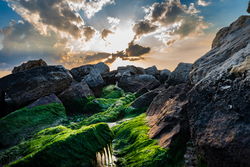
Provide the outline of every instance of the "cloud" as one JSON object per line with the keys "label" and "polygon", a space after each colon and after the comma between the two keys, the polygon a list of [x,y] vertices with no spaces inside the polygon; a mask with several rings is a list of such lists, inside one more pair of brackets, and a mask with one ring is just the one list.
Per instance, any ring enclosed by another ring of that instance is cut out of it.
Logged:
{"label": "cloud", "polygon": [[126,50],[126,54],[131,57],[134,56],[139,56],[137,57],[141,56],[150,52],[150,48],[148,47],[144,47],[140,45],[136,44],[134,44],[134,41],[131,41],[129,44],[128,48]]}
{"label": "cloud", "polygon": [[151,32],[154,32],[158,27],[155,25],[153,25],[146,21],[142,21],[140,22],[135,24],[133,28],[133,30],[136,34],[136,37],[140,38],[143,34],[147,34]]}
{"label": "cloud", "polygon": [[201,12],[196,9],[194,3],[190,3],[188,7],[180,2],[180,0],[169,0],[161,3],[155,3],[150,7],[143,9],[146,13],[144,18],[145,19],[134,25],[134,32],[136,32],[136,37],[139,38],[146,34],[150,33],[150,34],[157,38],[161,41],[168,46],[179,40],[181,40],[189,36],[194,36],[203,34],[203,29],[207,29],[209,24],[204,22],[202,16],[199,16],[196,14]]}
{"label": "cloud", "polygon": [[114,32],[112,32],[112,31],[107,29],[103,29],[101,33],[103,41],[104,39],[105,41],[105,39],[108,35],[109,34],[114,34]]}
{"label": "cloud", "polygon": [[[201,6],[207,6],[211,4],[211,2],[207,2],[206,4],[206,2],[202,0],[198,0],[197,4]],[[221,1],[222,1],[223,0],[221,0]]]}
{"label": "cloud", "polygon": [[95,15],[95,13],[99,12],[105,5],[110,4],[115,4],[115,1],[113,0],[88,0],[90,1],[82,0],[68,0],[69,4],[72,8],[73,9],[78,12],[81,10],[83,10],[88,18],[90,18]]}
{"label": "cloud", "polygon": [[35,27],[26,21],[24,22],[17,22],[11,21],[9,26],[7,26],[0,30],[0,34],[4,36],[2,43],[3,47],[0,51],[0,64],[3,63],[7,65],[5,66],[11,67],[15,65],[19,65],[21,61],[22,62],[28,61],[30,59],[38,59],[42,58],[46,61],[52,62],[60,59],[62,53],[66,53],[70,51],[70,49],[68,46],[68,39],[65,37],[61,37],[60,35],[53,32],[50,33],[50,36],[43,36],[34,28]]}
{"label": "cloud", "polygon": [[94,37],[96,30],[92,27],[88,26],[83,28],[83,33],[85,37],[85,41],[87,42],[91,40],[90,39]]}
{"label": "cloud", "polygon": [[84,23],[80,15],[76,13],[71,9],[66,0],[36,0],[32,1],[22,0],[9,0],[8,2],[12,9],[16,11],[19,15],[21,15],[23,19],[27,21],[31,24],[44,35],[51,35],[47,32],[49,32],[53,29],[56,33],[58,31],[70,35],[76,39],[81,37],[81,30],[79,26],[84,24]]}

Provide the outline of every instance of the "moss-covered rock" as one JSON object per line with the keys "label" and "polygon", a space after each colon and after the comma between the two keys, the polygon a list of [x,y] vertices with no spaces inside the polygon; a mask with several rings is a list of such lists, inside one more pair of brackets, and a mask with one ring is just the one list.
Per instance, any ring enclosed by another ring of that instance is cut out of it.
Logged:
{"label": "moss-covered rock", "polygon": [[10,146],[14,145],[18,143],[24,138],[28,137],[31,134],[37,132],[41,130],[49,127],[56,126],[62,121],[65,119],[66,115],[64,106],[60,103],[61,104],[55,103],[53,103],[48,105],[38,106],[34,108],[29,109],[25,108],[18,110],[10,114],[5,117],[0,119],[0,145],[3,146]]}
{"label": "moss-covered rock", "polygon": [[101,98],[112,99],[116,99],[122,97],[126,96],[125,95],[125,93],[122,89],[115,85],[109,85],[103,88],[103,89]]}
{"label": "moss-covered rock", "polygon": [[[28,141],[22,143],[6,151],[0,155],[0,164],[9,166],[13,167],[16,166],[20,167],[47,166],[87,166],[95,166],[96,162],[96,155],[99,151],[102,155],[108,150],[112,150],[111,145],[114,135],[107,124],[103,123],[99,123],[94,125],[84,126],[77,130],[72,130],[63,126],[61,126],[45,129],[41,131],[36,134]],[[110,152],[106,155],[110,156]]]}
{"label": "moss-covered rock", "polygon": [[[112,129],[115,135],[115,142],[114,149],[116,152],[116,156],[119,158],[117,162],[117,166],[126,166],[135,167],[142,166],[152,167],[159,166],[166,167],[183,166],[184,161],[183,154],[181,158],[176,154],[175,150],[166,149],[162,148],[157,144],[157,140],[149,138],[148,134],[147,134],[150,128],[146,124],[148,121],[145,114],[144,114],[122,123],[113,127]],[[179,149],[177,146],[173,149]],[[175,145],[178,146],[178,143]]]}

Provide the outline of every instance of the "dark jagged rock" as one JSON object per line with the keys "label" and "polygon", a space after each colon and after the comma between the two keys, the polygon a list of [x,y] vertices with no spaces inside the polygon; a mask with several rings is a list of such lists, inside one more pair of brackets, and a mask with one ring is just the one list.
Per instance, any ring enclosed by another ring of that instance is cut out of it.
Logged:
{"label": "dark jagged rock", "polygon": [[203,160],[207,162],[209,166],[220,167],[250,166],[249,155],[250,157],[250,114],[249,110],[250,106],[250,69],[250,39],[248,34],[250,33],[250,16],[241,16],[237,21],[233,23],[228,27],[220,30],[215,39],[213,49],[194,63],[192,72],[190,74],[193,83],[197,85],[189,92],[189,101],[187,107],[191,133],[196,150]]}
{"label": "dark jagged rock", "polygon": [[140,87],[140,89],[136,91],[136,97],[138,97],[146,93],[150,90],[151,90],[155,89],[161,85],[161,83],[157,80],[153,80],[153,81],[146,84]]}
{"label": "dark jagged rock", "polygon": [[28,109],[34,108],[38,106],[47,105],[52,104],[50,103],[55,103],[59,104],[62,103],[55,94],[51,94],[51,95],[43,97],[34,102],[26,107]]}
{"label": "dark jagged rock", "polygon": [[81,82],[82,79],[89,74],[90,74],[90,73],[94,68],[96,72],[97,70],[101,75],[102,76],[106,76],[109,72],[109,68],[106,64],[102,63],[99,63],[95,65],[86,65],[79,67],[74,68],[70,70],[70,72],[75,80],[79,82]]}
{"label": "dark jagged rock", "polygon": [[168,148],[173,147],[175,142],[179,141],[177,142],[180,144],[181,148],[185,148],[186,143],[190,137],[189,126],[186,107],[187,101],[187,94],[191,87],[190,85],[186,84],[182,84],[174,87],[170,87],[166,90],[162,92],[157,96],[156,96],[151,104],[148,109],[146,114],[149,116],[149,123],[148,123],[151,128],[148,133],[150,138],[159,138],[158,142],[161,147]]}
{"label": "dark jagged rock", "polygon": [[31,60],[25,63],[24,63],[21,65],[17,67],[14,67],[13,71],[12,69],[12,73],[19,72],[26,70],[28,70],[35,67],[44,66],[48,64],[43,60],[41,59],[38,60]]}
{"label": "dark jagged rock", "polygon": [[153,75],[153,76],[158,75],[160,74],[156,66],[151,66],[153,67],[150,67],[146,69],[145,70],[146,74]]}
{"label": "dark jagged rock", "polygon": [[[75,112],[76,111],[71,111],[71,108],[76,107],[74,103],[79,99],[85,99],[91,96],[94,96],[94,94],[90,88],[89,87],[87,83],[83,80],[80,83],[76,82],[76,81],[69,86],[65,91],[61,93],[58,97],[63,103],[67,111],[71,112]],[[82,106],[78,106],[82,109],[84,107]],[[73,105],[75,106],[70,106]]]}
{"label": "dark jagged rock", "polygon": [[134,92],[138,91],[141,87],[153,82],[153,81],[157,81],[154,76],[146,74],[142,74],[144,75],[136,75],[128,76],[124,75],[119,81],[119,82],[118,86],[124,90],[126,92]]}
{"label": "dark jagged rock", "polygon": [[161,83],[162,84],[168,79],[171,74],[171,71],[170,71],[166,69],[165,69],[161,71],[160,72],[159,80]]}
{"label": "dark jagged rock", "polygon": [[173,86],[184,83],[190,84],[191,83],[190,81],[189,74],[192,68],[192,64],[188,63],[179,63],[175,70],[172,72],[168,79],[165,83],[166,89],[169,86]]}
{"label": "dark jagged rock", "polygon": [[4,77],[0,79],[0,87],[11,99],[14,102],[19,106],[24,106],[40,98],[54,93],[59,94],[67,88],[71,83],[73,78],[65,68],[61,66],[42,66],[34,68],[27,70],[9,75]]}
{"label": "dark jagged rock", "polygon": [[93,68],[94,69],[91,69],[90,73],[83,78],[84,81],[88,84],[90,88],[93,92],[95,96],[96,98],[97,96],[97,98],[101,96],[102,92],[103,85],[104,81],[101,75],[97,69]]}
{"label": "dark jagged rock", "polygon": [[114,86],[119,79],[116,77],[116,75],[118,72],[118,70],[115,70],[110,72],[109,71],[108,76],[107,74],[104,78],[103,76],[104,82],[104,84],[102,85],[107,86],[113,84]]}

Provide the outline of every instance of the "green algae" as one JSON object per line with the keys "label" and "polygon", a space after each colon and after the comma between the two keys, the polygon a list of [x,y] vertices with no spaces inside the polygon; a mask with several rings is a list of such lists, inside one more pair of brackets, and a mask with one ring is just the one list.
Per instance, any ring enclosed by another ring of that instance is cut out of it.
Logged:
{"label": "green algae", "polygon": [[124,115],[124,111],[126,108],[128,104],[135,100],[135,95],[133,94],[128,94],[124,97],[122,97],[118,99],[116,99],[116,101],[113,100],[115,99],[107,99],[105,100],[110,100],[111,102],[116,102],[112,104],[110,102],[111,105],[106,111],[95,114],[92,116],[76,124],[69,125],[68,127],[72,128],[73,129],[78,129],[85,125],[89,125],[101,122],[114,122],[123,117]]}
{"label": "green algae", "polygon": [[96,156],[98,152],[105,156],[109,156],[113,155],[107,150],[113,150],[111,145],[114,135],[107,124],[103,123],[99,123],[94,125],[84,126],[77,130],[74,130],[61,126],[45,129],[35,134],[31,139],[20,144],[0,154],[0,164],[7,164],[12,167],[16,166],[20,167],[45,166],[95,166],[97,162]]}
{"label": "green algae", "polygon": [[125,96],[125,92],[120,88],[116,85],[109,85],[103,88],[101,98],[110,99],[116,99],[122,97],[124,97]]}
{"label": "green algae", "polygon": [[117,165],[120,166],[142,167],[145,166],[151,167],[160,166],[164,167],[164,166],[168,167],[183,166],[184,162],[183,163],[184,158],[183,157],[184,153],[182,151],[182,157],[176,156],[179,151],[173,149],[178,149],[178,140],[176,146],[172,149],[166,149],[162,148],[157,144],[157,140],[148,138],[150,137],[147,134],[150,128],[146,124],[148,121],[145,114],[141,114],[141,115],[137,117],[127,121],[113,127],[112,129],[115,135],[114,148],[116,152],[116,157],[118,157]]}
{"label": "green algae", "polygon": [[25,108],[18,110],[10,114],[5,117],[0,119],[0,145],[5,146],[11,146],[16,144],[20,142],[22,139],[27,137],[33,133],[37,132],[41,130],[49,127],[56,126],[66,118],[65,107],[61,104],[55,103],[53,103],[48,105],[38,106],[34,108],[29,109]]}

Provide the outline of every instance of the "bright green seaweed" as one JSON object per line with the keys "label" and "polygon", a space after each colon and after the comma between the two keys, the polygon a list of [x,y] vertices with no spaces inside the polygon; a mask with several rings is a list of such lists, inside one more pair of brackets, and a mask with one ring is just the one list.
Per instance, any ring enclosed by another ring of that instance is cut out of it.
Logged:
{"label": "bright green seaweed", "polygon": [[[115,141],[114,150],[117,152],[116,155],[119,158],[117,164],[119,166],[142,167],[146,166],[151,167],[159,166],[164,167],[183,166],[183,160],[184,160],[183,156],[184,152],[182,151],[181,157],[178,156],[172,160],[173,156],[178,155],[175,153],[180,151],[174,151],[169,149],[167,150],[162,148],[157,144],[157,140],[150,139],[147,133],[151,127],[146,126],[147,121],[146,116],[147,115],[143,114],[139,116],[130,120],[124,122],[119,125],[114,126],[112,129],[115,135]],[[172,148],[177,150],[177,147]]]}
{"label": "bright green seaweed", "polygon": [[[97,161],[96,156],[99,151],[102,154],[108,150],[113,150],[111,145],[114,135],[107,124],[103,123],[99,123],[94,125],[84,126],[77,130],[72,130],[63,126],[59,126],[51,128],[45,129],[34,135],[31,139],[20,144],[0,154],[0,164],[9,164],[6,166],[15,167],[15,166],[22,167],[45,166],[87,166],[95,166]],[[109,152],[107,155],[109,156],[113,154]],[[13,163],[9,163],[13,161]]]}
{"label": "bright green seaweed", "polygon": [[65,119],[66,115],[64,106],[61,104],[56,103],[52,103],[52,104],[40,106],[34,107],[36,108],[28,109],[24,108],[16,111],[10,114],[5,117],[0,119],[0,145],[5,146],[14,145],[18,143],[24,138],[28,137],[31,134],[37,132],[41,130],[49,127],[56,126],[63,120]]}

